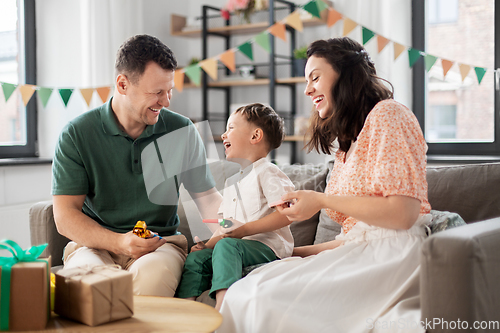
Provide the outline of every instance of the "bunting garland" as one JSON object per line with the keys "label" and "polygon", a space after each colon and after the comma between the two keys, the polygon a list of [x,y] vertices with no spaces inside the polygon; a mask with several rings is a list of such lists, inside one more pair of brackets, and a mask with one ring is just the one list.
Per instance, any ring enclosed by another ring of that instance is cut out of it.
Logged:
{"label": "bunting garland", "polygon": [[[323,0],[312,0],[290,14],[286,17],[237,47],[227,50],[217,56],[205,59],[198,63],[175,71],[174,78],[174,86],[180,93],[183,89],[185,76],[188,76],[195,85],[200,85],[202,70],[214,80],[217,80],[217,60],[234,73],[236,69],[235,60],[235,53],[239,51],[251,61],[254,59],[252,42],[258,44],[265,52],[270,53],[270,34],[286,42],[286,26],[301,32],[303,31],[303,24],[300,13],[301,9],[319,19],[323,11],[327,10],[326,25],[330,28],[343,19],[343,36],[347,35],[360,25],[362,32],[362,44],[364,45],[376,37],[377,49],[378,53],[382,52],[389,43],[393,44],[394,62],[406,50],[408,54],[408,62],[411,69],[422,56],[424,58],[425,68],[428,73],[440,59],[444,78],[456,62],[463,82],[473,68],[476,75],[478,84],[480,85],[488,68],[473,66],[442,58],[395,42],[361,25],[330,7]],[[53,91],[57,90],[66,108],[75,90],[74,88],[66,88],[58,89],[36,86],[27,84],[17,85],[5,82],[0,82],[6,103],[17,89],[21,95],[24,104],[26,106],[36,91],[44,108],[46,107]],[[104,87],[78,89],[85,102],[89,108],[95,90],[103,103],[108,100],[112,87],[106,86]]]}

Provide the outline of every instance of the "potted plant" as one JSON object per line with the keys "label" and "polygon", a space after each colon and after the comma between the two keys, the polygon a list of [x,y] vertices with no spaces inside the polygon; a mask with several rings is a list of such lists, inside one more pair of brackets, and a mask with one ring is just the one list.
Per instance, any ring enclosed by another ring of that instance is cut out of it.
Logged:
{"label": "potted plant", "polygon": [[305,74],[305,67],[307,59],[307,46],[303,46],[303,47],[298,48],[293,51],[293,63],[295,76],[304,76]]}

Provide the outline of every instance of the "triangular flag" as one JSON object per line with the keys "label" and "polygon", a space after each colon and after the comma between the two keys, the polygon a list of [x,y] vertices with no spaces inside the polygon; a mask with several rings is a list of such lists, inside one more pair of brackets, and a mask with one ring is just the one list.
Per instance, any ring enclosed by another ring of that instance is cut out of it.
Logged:
{"label": "triangular flag", "polygon": [[385,47],[389,42],[390,40],[380,35],[377,35],[377,41],[378,49],[378,53],[380,53]]}
{"label": "triangular flag", "polygon": [[199,65],[200,64],[195,64],[184,68],[185,73],[195,85],[199,86],[201,83],[201,69]]}
{"label": "triangular flag", "polygon": [[53,89],[49,88],[40,87],[37,93],[39,97],[41,100],[43,107],[46,107],[48,101],[52,93]]}
{"label": "triangular flag", "polygon": [[271,51],[270,43],[270,39],[268,31],[265,31],[255,36],[255,42],[260,46],[267,52],[270,53]]}
{"label": "triangular flag", "polygon": [[345,36],[347,35],[358,26],[358,24],[352,20],[346,17],[344,17],[344,23],[343,32],[343,36]]}
{"label": "triangular flag", "polygon": [[25,84],[27,85],[23,85],[19,86],[19,90],[21,94],[23,100],[24,106],[26,106],[31,98],[33,94],[35,91],[35,86],[33,85]]}
{"label": "triangular flag", "polygon": [[199,64],[204,71],[214,80],[217,80],[218,76],[217,70],[218,70],[217,66],[217,62],[216,58],[210,58],[200,62]]}
{"label": "triangular flag", "polygon": [[394,60],[396,60],[402,53],[406,48],[405,46],[395,42],[393,42],[394,54]]}
{"label": "triangular flag", "polygon": [[235,52],[231,49],[230,49],[219,55],[219,60],[229,69],[233,72],[235,72],[236,67],[235,66]]}
{"label": "triangular flag", "polygon": [[414,67],[413,66],[418,59],[422,56],[419,50],[411,48],[408,49],[409,63],[410,67]]}
{"label": "triangular flag", "polygon": [[66,107],[73,92],[73,89],[59,89],[59,93]]}
{"label": "triangular flag", "polygon": [[437,60],[437,57],[432,55],[427,54],[424,56],[424,60],[427,73],[433,66]]}
{"label": "triangular flag", "polygon": [[238,47],[239,51],[240,51],[252,61],[253,61],[253,51],[252,46],[250,42],[245,42],[247,43],[242,44],[239,46]]}
{"label": "triangular flag", "polygon": [[320,18],[318,6],[317,7],[316,1],[311,1],[309,2],[303,6],[303,9],[310,13],[312,15],[318,18]]}
{"label": "triangular flag", "polygon": [[464,80],[469,73],[470,69],[470,66],[465,64],[459,64],[459,67],[462,78],[462,81],[464,81]]}
{"label": "triangular flag", "polygon": [[10,97],[17,87],[17,85],[12,84],[3,82],[1,83],[5,99],[5,102],[7,102]]}
{"label": "triangular flag", "polygon": [[86,103],[88,107],[90,107],[90,103],[93,95],[94,89],[92,88],[83,88],[79,90]]}
{"label": "triangular flag", "polygon": [[184,71],[182,70],[176,70],[174,73],[174,87],[180,92],[182,92],[184,83]]}
{"label": "triangular flag", "polygon": [[475,70],[478,81],[478,84],[480,84],[486,72],[486,69],[481,67],[476,67],[474,68]]}
{"label": "triangular flag", "polygon": [[96,88],[96,90],[100,97],[103,103],[105,103],[108,99],[109,94],[111,90],[111,88],[109,87],[98,87],[100,88]]}
{"label": "triangular flag", "polygon": [[341,19],[342,19],[343,15],[338,12],[332,8],[329,8],[329,10],[327,20],[327,26],[330,27],[332,26]]}
{"label": "triangular flag", "polygon": [[374,32],[370,30],[365,27],[362,27],[362,33],[363,45],[364,45],[371,39],[375,36],[375,34]]}
{"label": "triangular flag", "polygon": [[320,0],[316,0],[316,4],[319,12],[321,13],[324,10],[329,8],[329,7],[324,1]]}
{"label": "triangular flag", "polygon": [[441,59],[442,66],[443,70],[443,77],[446,77],[447,73],[453,65],[454,63],[451,61],[445,59]]}
{"label": "triangular flag", "polygon": [[303,25],[302,21],[300,17],[300,14],[298,10],[296,10],[285,18],[285,23],[287,24],[296,30],[300,32],[304,31],[303,30]]}
{"label": "triangular flag", "polygon": [[286,42],[286,26],[283,24],[279,22],[277,22],[268,29],[269,32],[276,37],[277,37],[281,39]]}

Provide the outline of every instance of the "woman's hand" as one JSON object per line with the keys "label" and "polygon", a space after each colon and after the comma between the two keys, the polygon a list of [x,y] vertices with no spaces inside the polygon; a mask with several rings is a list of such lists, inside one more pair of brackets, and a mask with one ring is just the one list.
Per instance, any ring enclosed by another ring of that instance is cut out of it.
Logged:
{"label": "woman's hand", "polygon": [[307,219],[311,217],[323,208],[322,205],[322,200],[325,195],[324,193],[308,190],[300,190],[298,191],[290,192],[282,196],[282,200],[285,201],[291,202],[290,207],[288,207],[285,205],[276,206],[277,211],[286,216],[291,221],[302,221]]}

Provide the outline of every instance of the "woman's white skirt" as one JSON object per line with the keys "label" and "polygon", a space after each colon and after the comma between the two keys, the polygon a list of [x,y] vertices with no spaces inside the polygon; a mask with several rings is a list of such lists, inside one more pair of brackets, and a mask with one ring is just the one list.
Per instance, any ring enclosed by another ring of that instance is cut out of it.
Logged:
{"label": "woman's white skirt", "polygon": [[430,215],[420,217],[413,227],[408,230],[393,230],[370,226],[360,221],[347,234],[341,233],[335,238],[346,241],[343,246],[305,258],[293,257],[273,262],[255,270],[245,278],[232,285],[228,290],[221,309],[223,323],[217,332],[233,333],[238,332],[272,333],[309,332],[342,332],[425,332],[420,322],[420,307],[419,280],[421,245],[426,236],[425,226],[430,220]]}

